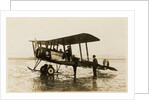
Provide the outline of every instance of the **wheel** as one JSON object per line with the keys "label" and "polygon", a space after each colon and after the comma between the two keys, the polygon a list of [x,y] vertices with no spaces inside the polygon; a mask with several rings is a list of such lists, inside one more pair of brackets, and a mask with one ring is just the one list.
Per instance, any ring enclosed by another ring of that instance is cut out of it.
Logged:
{"label": "wheel", "polygon": [[55,69],[51,66],[53,65],[49,65],[48,70],[47,68],[47,72],[49,75],[53,75],[55,71]]}
{"label": "wheel", "polygon": [[42,74],[47,74],[47,69],[48,65],[46,64],[40,68],[41,75]]}

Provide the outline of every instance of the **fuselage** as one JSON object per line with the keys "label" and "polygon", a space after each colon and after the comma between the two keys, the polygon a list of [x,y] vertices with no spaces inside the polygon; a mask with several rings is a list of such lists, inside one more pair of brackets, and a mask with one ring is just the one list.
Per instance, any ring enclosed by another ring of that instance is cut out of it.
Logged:
{"label": "fuselage", "polygon": [[48,60],[49,61],[53,60],[60,61],[65,61],[65,53],[64,53],[60,51],[58,51],[54,49],[48,49],[43,47],[39,47],[38,49],[37,47],[36,53],[35,53],[37,58],[42,59]]}

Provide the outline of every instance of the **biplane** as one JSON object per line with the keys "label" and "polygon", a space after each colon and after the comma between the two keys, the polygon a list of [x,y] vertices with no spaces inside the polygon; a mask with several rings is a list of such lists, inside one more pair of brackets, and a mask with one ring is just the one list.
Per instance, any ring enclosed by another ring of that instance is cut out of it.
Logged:
{"label": "biplane", "polygon": [[[88,47],[87,43],[92,42],[100,41],[100,39],[90,34],[86,33],[81,33],[79,34],[65,37],[49,40],[30,40],[30,42],[32,42],[33,49],[34,55],[36,59],[36,62],[34,68],[31,70],[36,70],[36,68],[40,63],[41,61],[45,61],[59,65],[59,66],[56,67],[56,70],[52,64],[46,64],[40,67],[40,72],[43,74],[52,75],[57,72],[58,72],[61,65],[72,66],[73,66],[74,70],[74,75],[76,75],[76,67],[82,67],[91,68],[94,66],[94,62],[89,60],[89,56]],[[102,70],[106,70],[108,69],[113,71],[117,71],[118,70],[113,67],[110,67],[109,64],[108,60],[106,64],[103,61],[103,65],[99,64],[96,64],[97,68],[98,69]],[[72,54],[72,46],[75,45],[79,45],[80,55],[80,57],[77,57]],[[83,59],[81,47],[81,44],[85,44],[86,50],[86,59]],[[62,49],[59,49],[59,46],[62,46]],[[67,47],[69,48],[66,48]]]}

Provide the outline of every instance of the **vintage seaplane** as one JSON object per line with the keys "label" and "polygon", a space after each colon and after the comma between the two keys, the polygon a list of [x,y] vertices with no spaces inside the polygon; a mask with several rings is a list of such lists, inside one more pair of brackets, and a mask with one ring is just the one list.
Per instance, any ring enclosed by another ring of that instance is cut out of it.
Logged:
{"label": "vintage seaplane", "polygon": [[[43,74],[49,75],[53,75],[59,71],[61,65],[72,66],[73,66],[74,71],[74,75],[76,75],[76,68],[78,67],[82,67],[91,68],[94,66],[94,62],[89,60],[89,56],[88,47],[87,43],[90,42],[100,41],[100,39],[90,34],[86,33],[81,33],[79,34],[65,37],[49,40],[30,40],[31,43],[32,41],[33,50],[36,61],[34,68],[32,69],[28,67],[28,68],[32,70],[36,70],[36,67],[41,63],[39,62],[44,61],[56,64],[60,66],[55,67],[51,65],[53,64],[46,64],[40,67],[40,72]],[[105,59],[103,63],[103,65],[99,64],[96,64],[97,68],[98,69],[102,70],[106,70],[108,69],[113,71],[117,71],[118,70],[114,68],[109,66],[109,64],[108,60]],[[80,57],[75,57],[72,53],[72,46],[76,44],[80,45],[79,46],[80,53]],[[85,61],[85,59],[83,59],[81,47],[81,44],[85,43],[87,57]],[[62,46],[63,50],[58,48],[60,47],[58,46]]]}

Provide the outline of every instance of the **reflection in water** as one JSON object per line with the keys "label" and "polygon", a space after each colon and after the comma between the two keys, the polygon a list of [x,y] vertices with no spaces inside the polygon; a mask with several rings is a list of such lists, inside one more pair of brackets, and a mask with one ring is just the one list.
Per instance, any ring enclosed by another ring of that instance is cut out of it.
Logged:
{"label": "reflection in water", "polygon": [[73,83],[76,84],[76,77],[73,78]]}
{"label": "reflection in water", "polygon": [[42,74],[41,73],[40,77],[33,78],[33,81],[32,79],[34,86],[33,91],[37,91],[35,92],[41,91],[45,92],[50,91],[67,91],[65,92],[74,91],[79,91],[77,92],[84,91],[98,91],[98,87],[97,84],[102,84],[97,82],[100,82],[98,81],[101,77],[101,80],[105,83],[109,82],[108,81],[107,77],[108,78],[112,78],[116,76],[112,74],[98,74],[98,77],[96,78],[90,77],[86,77],[78,78],[71,76],[73,77],[69,77],[68,75],[69,79],[63,80],[62,81],[60,77],[58,76],[60,75],[49,76]]}
{"label": "reflection in water", "polygon": [[97,89],[97,84],[96,79],[93,79],[93,84],[92,84],[93,86],[93,90],[96,91]]}

